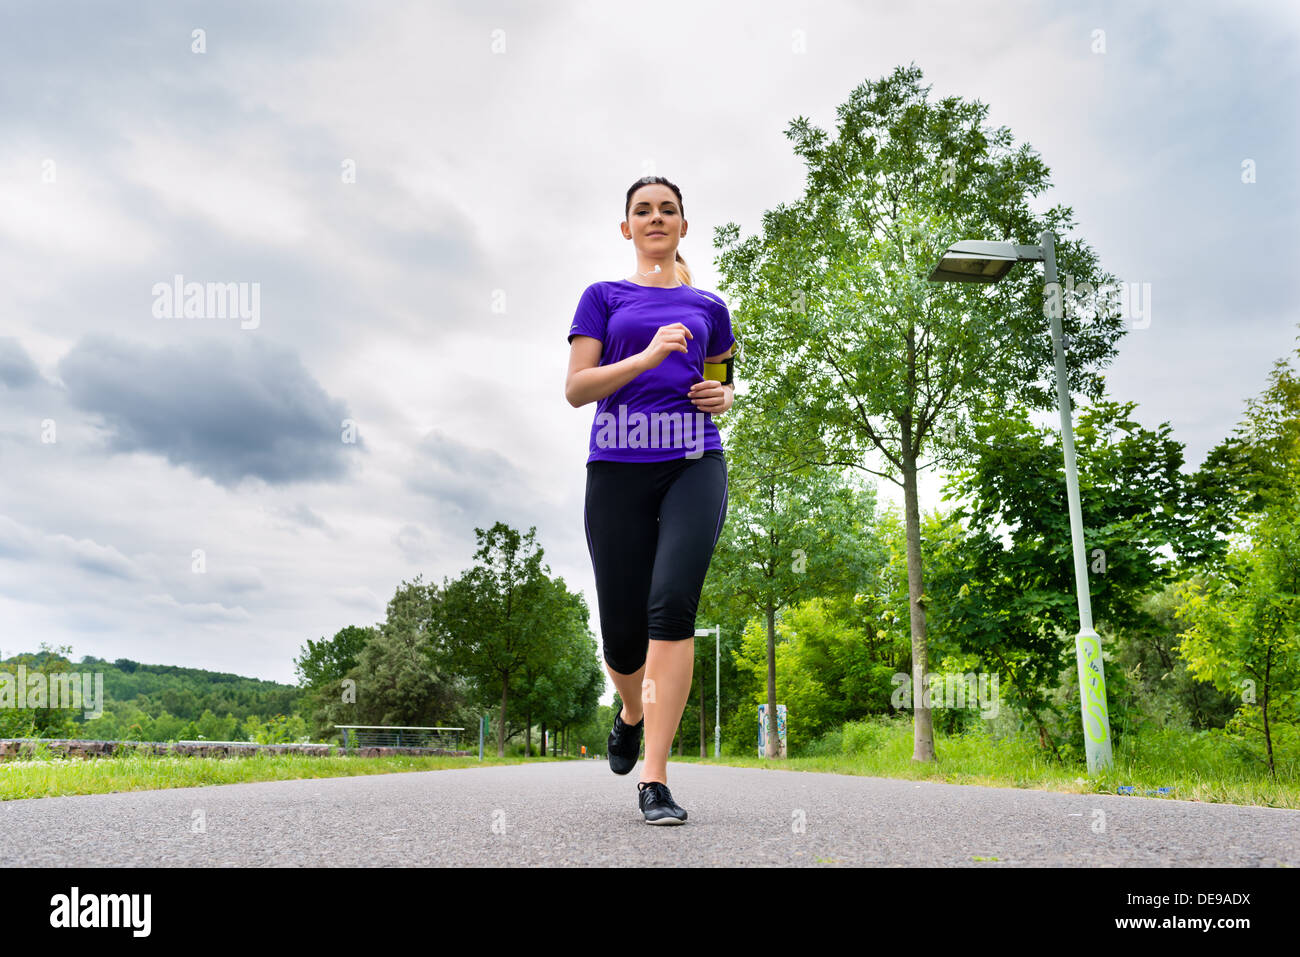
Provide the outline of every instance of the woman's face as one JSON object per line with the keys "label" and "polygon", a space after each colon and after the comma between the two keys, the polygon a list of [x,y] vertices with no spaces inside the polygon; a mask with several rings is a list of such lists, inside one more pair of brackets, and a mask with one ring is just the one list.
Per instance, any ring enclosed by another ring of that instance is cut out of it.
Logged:
{"label": "woman's face", "polygon": [[639,252],[654,258],[675,258],[678,242],[686,234],[686,222],[682,217],[675,193],[667,186],[655,183],[642,186],[633,194],[627,220],[623,225],[623,231],[626,238],[631,238]]}

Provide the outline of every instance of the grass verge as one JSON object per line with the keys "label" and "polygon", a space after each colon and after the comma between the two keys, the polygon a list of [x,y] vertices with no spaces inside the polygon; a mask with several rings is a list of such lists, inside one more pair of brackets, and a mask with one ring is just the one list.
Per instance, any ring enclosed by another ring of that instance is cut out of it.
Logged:
{"label": "grass verge", "polygon": [[[985,733],[935,734],[937,762],[925,764],[913,761],[911,720],[877,720],[849,724],[809,749],[823,752],[774,762],[752,755],[706,758],[672,755],[673,762],[805,772],[833,773],[1066,792],[1114,794],[1128,786],[1136,797],[1300,809],[1300,764],[1293,757],[1279,760],[1277,779],[1270,778],[1254,754],[1235,737],[1221,732],[1150,731],[1128,736],[1116,746],[1114,768],[1090,778],[1082,761],[1063,764],[1048,757],[1034,742],[1020,737],[996,738]],[[381,758],[262,755],[219,759],[128,754],[107,758],[64,758],[39,749],[33,758],[0,762],[0,800],[237,783],[510,765],[577,758],[472,757],[408,756]]]}
{"label": "grass verge", "polygon": [[1300,763],[1293,758],[1277,760],[1277,779],[1272,779],[1256,754],[1236,737],[1219,731],[1195,732],[1168,729],[1132,734],[1115,745],[1113,768],[1089,777],[1084,761],[1061,763],[1045,753],[1035,742],[1022,737],[996,738],[980,732],[952,735],[935,734],[935,763],[913,762],[913,734],[911,720],[853,722],[820,744],[824,753],[772,761],[754,756],[724,756],[719,760],[673,756],[674,761],[793,771],[833,773],[1078,793],[1118,794],[1125,787],[1136,797],[1300,809]]}
{"label": "grass verge", "polygon": [[203,786],[238,783],[509,765],[517,763],[571,759],[507,757],[459,757],[437,756],[399,756],[376,758],[349,756],[327,757],[264,754],[223,758],[151,755],[142,751],[106,757],[83,758],[58,756],[39,746],[31,759],[0,761],[0,800]]}

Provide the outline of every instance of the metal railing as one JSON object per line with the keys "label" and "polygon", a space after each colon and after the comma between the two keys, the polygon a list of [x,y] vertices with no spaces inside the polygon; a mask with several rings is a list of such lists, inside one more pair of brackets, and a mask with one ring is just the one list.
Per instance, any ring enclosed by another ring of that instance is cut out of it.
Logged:
{"label": "metal railing", "polygon": [[335,725],[334,727],[342,732],[344,750],[354,747],[369,747],[376,746],[426,749],[459,750],[459,734],[466,729],[459,727],[381,726],[349,726]]}

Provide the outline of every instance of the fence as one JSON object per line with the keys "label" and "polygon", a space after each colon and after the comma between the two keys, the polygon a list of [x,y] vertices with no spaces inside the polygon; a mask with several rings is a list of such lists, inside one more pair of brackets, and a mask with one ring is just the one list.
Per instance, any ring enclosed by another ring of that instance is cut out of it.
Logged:
{"label": "fence", "polygon": [[344,748],[382,746],[437,750],[459,750],[459,734],[466,729],[457,727],[379,726],[347,726],[335,725],[334,727],[342,732]]}

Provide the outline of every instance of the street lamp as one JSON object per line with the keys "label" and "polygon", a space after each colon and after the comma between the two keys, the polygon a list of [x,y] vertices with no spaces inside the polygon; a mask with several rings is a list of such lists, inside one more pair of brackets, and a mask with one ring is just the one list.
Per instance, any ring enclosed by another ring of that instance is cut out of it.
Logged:
{"label": "street lamp", "polygon": [[1045,312],[1050,320],[1065,466],[1080,630],[1076,637],[1076,652],[1088,773],[1112,766],[1112,752],[1100,639],[1093,627],[1071,418],[1071,410],[1062,339],[1062,299],[1057,276],[1054,232],[1042,232],[1039,245],[1021,245],[1008,242],[962,241],[948,248],[928,280],[994,283],[1004,277],[1017,262],[1043,261],[1045,268]]}
{"label": "street lamp", "polygon": [[712,632],[715,636],[715,746],[714,753],[715,759],[720,757],[720,626],[715,626],[711,629],[696,629],[694,633],[695,637],[706,637]]}

